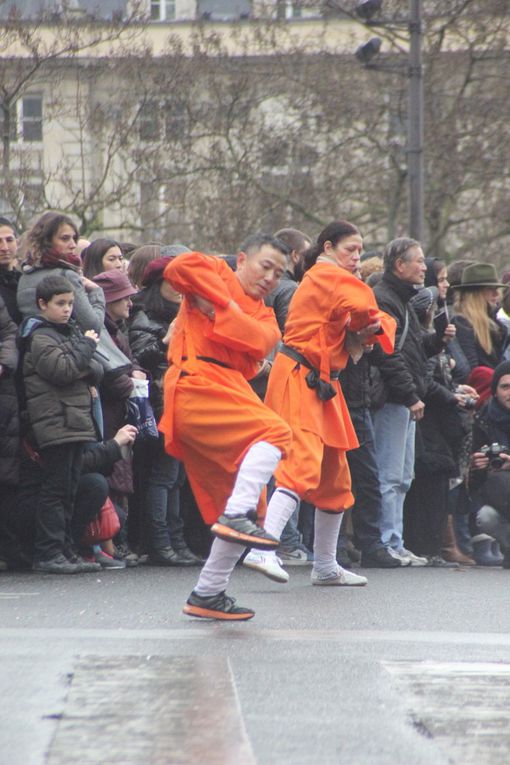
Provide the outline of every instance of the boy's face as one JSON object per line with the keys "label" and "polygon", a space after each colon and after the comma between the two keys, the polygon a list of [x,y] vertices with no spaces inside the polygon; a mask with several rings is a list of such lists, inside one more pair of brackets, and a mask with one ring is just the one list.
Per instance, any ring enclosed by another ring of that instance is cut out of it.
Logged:
{"label": "boy's face", "polygon": [[44,318],[53,323],[58,324],[67,324],[73,311],[74,299],[74,292],[69,292],[52,296],[47,303],[43,299],[39,299],[39,309]]}

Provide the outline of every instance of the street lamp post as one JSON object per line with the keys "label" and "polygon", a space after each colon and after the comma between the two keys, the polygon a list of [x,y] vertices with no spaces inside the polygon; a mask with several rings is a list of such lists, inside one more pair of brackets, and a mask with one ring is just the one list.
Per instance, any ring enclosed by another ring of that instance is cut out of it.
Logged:
{"label": "street lamp post", "polygon": [[[408,80],[408,103],[407,158],[409,213],[409,235],[422,242],[424,231],[424,172],[423,107],[424,103],[423,90],[423,74],[421,44],[422,39],[421,18],[421,0],[409,0],[409,14],[407,24],[409,32],[409,55],[407,72]],[[373,18],[381,10],[382,0],[360,0],[357,9],[358,14],[370,26],[388,26],[392,22]],[[368,68],[380,68],[370,62],[377,55],[381,46],[381,38],[372,38],[369,42],[359,47],[356,53],[357,58]],[[388,69],[395,70],[394,66]]]}
{"label": "street lamp post", "polygon": [[410,46],[409,53],[409,96],[407,159],[407,166],[409,186],[409,194],[410,236],[421,242],[424,230],[424,173],[423,140],[423,78],[421,44],[421,0],[410,0],[409,19]]}

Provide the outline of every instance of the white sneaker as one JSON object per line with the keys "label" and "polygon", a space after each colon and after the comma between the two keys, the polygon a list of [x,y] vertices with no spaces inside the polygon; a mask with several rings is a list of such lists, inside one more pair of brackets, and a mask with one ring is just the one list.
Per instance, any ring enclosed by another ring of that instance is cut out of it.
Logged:
{"label": "white sneaker", "polygon": [[366,577],[358,575],[337,565],[337,569],[336,574],[322,575],[318,574],[314,571],[312,571],[311,578],[312,585],[329,586],[361,586],[366,585],[368,581]]}
{"label": "white sneaker", "polygon": [[272,580],[279,583],[286,583],[289,579],[289,575],[281,566],[281,560],[275,555],[268,555],[261,551],[251,549],[243,560],[243,565],[260,573]]}
{"label": "white sneaker", "polygon": [[425,557],[418,556],[413,553],[405,548],[402,548],[400,554],[404,560],[409,560],[409,565],[412,567],[422,567],[428,565],[428,559]]}
{"label": "white sneaker", "polygon": [[400,562],[400,567],[407,567],[411,565],[411,560],[409,557],[405,557],[403,553],[402,554],[398,552],[390,546],[386,548],[390,555]]}

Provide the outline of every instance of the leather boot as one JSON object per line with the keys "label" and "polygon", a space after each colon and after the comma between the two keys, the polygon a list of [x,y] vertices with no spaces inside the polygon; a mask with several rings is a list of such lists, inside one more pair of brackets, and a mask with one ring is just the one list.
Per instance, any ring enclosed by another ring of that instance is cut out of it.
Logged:
{"label": "leather boot", "polygon": [[472,566],[476,565],[475,560],[462,552],[458,546],[455,536],[452,516],[448,515],[447,525],[444,532],[443,539],[442,555],[443,559],[449,562],[453,562],[465,566]]}

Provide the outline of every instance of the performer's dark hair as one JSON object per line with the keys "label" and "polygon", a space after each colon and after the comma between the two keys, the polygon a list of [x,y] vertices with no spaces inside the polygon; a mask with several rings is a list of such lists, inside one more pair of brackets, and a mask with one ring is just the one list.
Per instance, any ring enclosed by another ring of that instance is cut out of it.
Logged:
{"label": "performer's dark hair", "polygon": [[304,256],[304,270],[306,271],[312,267],[316,262],[318,257],[324,250],[325,243],[329,241],[334,247],[341,240],[350,236],[360,234],[359,229],[353,224],[345,220],[339,220],[331,223],[322,230],[318,236],[316,244],[311,246],[306,252]]}
{"label": "performer's dark hair", "polygon": [[241,244],[240,251],[250,255],[260,250],[262,246],[269,245],[286,256],[290,255],[290,249],[283,241],[272,235],[260,232],[250,236]]}

